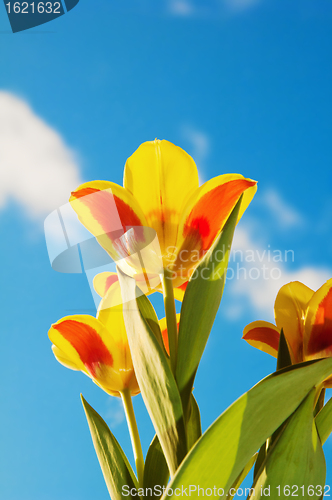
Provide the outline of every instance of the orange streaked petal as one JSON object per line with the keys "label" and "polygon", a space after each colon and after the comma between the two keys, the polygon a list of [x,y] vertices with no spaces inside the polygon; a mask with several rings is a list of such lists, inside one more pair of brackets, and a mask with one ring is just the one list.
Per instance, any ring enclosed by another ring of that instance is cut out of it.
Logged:
{"label": "orange streaked petal", "polygon": [[143,143],[126,162],[124,176],[124,187],[133,195],[140,205],[144,213],[148,226],[154,228],[158,236],[162,254],[167,253],[167,248],[175,245],[180,217],[184,205],[190,195],[199,185],[197,168],[194,161],[184,150],[165,140],[156,140]]}
{"label": "orange streaked petal", "polygon": [[[226,221],[241,195],[243,193],[243,199],[240,210],[239,220],[252,199],[257,189],[256,182],[250,179],[245,179],[241,174],[225,174],[208,181],[195,192],[186,204],[183,215],[181,219],[177,242],[178,256],[174,266],[175,270],[182,265],[185,267],[192,267],[194,258],[197,265],[197,251],[201,257],[211,246],[213,242],[222,229]],[[185,254],[185,259],[181,258],[181,253]],[[192,256],[188,258],[188,249]]]}
{"label": "orange streaked petal", "polygon": [[301,282],[295,281],[284,285],[278,292],[275,302],[274,309],[276,324],[279,330],[282,328],[291,350],[292,361],[296,363],[303,361],[303,344],[304,322],[307,307],[310,300],[314,293],[313,291]]}
{"label": "orange streaked petal", "polygon": [[[167,327],[166,318],[161,318],[163,319],[159,320],[159,324],[161,331],[162,336],[165,348],[169,356],[169,345]],[[179,329],[180,318],[180,314],[179,312],[176,316],[177,324],[177,328]]]}
{"label": "orange streaked petal", "polygon": [[55,346],[54,353],[59,362],[73,369],[79,369],[92,378],[94,382],[109,394],[119,396],[119,392],[128,388],[133,395],[138,394],[139,390],[132,364],[128,344],[125,336],[125,342],[121,343],[121,335],[116,335],[117,323],[113,322],[114,331],[109,331],[102,322],[92,316],[82,315],[75,315],[66,317],[54,324],[49,331],[49,338]]}
{"label": "orange streaked petal", "polygon": [[114,247],[114,243],[130,229],[134,227],[143,226],[147,225],[144,215],[138,203],[129,192],[122,187],[112,182],[100,181],[94,181],[83,184],[73,192],[70,198],[71,205],[77,214],[80,221],[97,239],[100,245],[116,260],[120,258],[118,252]]}
{"label": "orange streaked petal", "polygon": [[82,370],[82,363],[85,369],[92,377],[96,378],[98,368],[102,365],[113,367],[113,357],[104,342],[101,333],[104,328],[102,324],[93,317],[81,315],[65,317],[52,326],[49,332],[49,338],[58,349],[63,352],[67,359],[72,360],[72,363],[77,365]]}
{"label": "orange streaked petal", "polygon": [[111,285],[117,281],[118,281],[118,276],[116,272],[103,272],[96,275],[93,280],[93,285],[96,292],[99,296],[104,297],[111,286]]}
{"label": "orange streaked petal", "polygon": [[305,319],[304,336],[304,350],[306,359],[314,359],[332,356],[332,279],[330,279],[318,290],[313,295],[308,305],[307,314]]}
{"label": "orange streaked petal", "polygon": [[188,285],[188,281],[182,284],[182,285],[178,287],[173,289],[175,299],[182,302],[183,300],[184,294]]}
{"label": "orange streaked petal", "polygon": [[254,321],[246,326],[244,329],[242,338],[248,342],[251,345],[271,355],[277,359],[278,352],[280,333],[277,327],[271,323],[263,321]]}

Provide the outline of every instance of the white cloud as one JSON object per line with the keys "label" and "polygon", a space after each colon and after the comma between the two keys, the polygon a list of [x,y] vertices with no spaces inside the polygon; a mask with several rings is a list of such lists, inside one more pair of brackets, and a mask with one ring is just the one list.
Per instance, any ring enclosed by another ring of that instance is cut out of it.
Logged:
{"label": "white cloud", "polygon": [[191,16],[194,12],[194,8],[192,4],[189,0],[170,0],[168,3],[168,9],[171,14],[177,16]]}
{"label": "white cloud", "polygon": [[117,427],[122,424],[125,420],[125,415],[121,399],[115,398],[107,398],[107,408],[103,416],[103,417],[108,424],[111,429]]}
{"label": "white cloud", "polygon": [[234,12],[241,12],[250,8],[254,6],[260,2],[260,0],[222,0],[222,2],[226,7],[229,11],[230,10]]}
{"label": "white cloud", "polygon": [[294,208],[284,201],[277,191],[270,189],[264,193],[260,200],[269,211],[275,219],[278,224],[282,227],[287,228],[298,226],[303,224],[303,218],[301,214]]}
{"label": "white cloud", "polygon": [[67,147],[59,133],[39,117],[24,100],[8,92],[0,91],[0,209],[5,207],[10,200],[17,202],[30,217],[39,219],[68,201],[69,193],[82,182],[77,161],[73,152]]}
{"label": "white cloud", "polygon": [[201,16],[208,17],[222,16],[225,14],[239,14],[260,3],[261,0],[218,0],[211,2],[196,2],[193,0],[166,0],[167,11],[172,15],[186,17],[197,17]]}
{"label": "white cloud", "polygon": [[272,249],[269,245],[265,248],[253,241],[247,231],[242,228],[237,228],[232,247],[233,251],[230,263],[230,268],[228,274],[228,289],[233,296],[237,297],[238,304],[230,309],[227,315],[230,320],[238,319],[245,311],[247,304],[257,312],[257,319],[273,320],[273,307],[276,296],[281,286],[292,281],[300,281],[314,290],[316,290],[332,276],[332,270],[314,265],[309,265],[301,267],[296,270],[293,261],[294,255],[291,250],[280,250]]}
{"label": "white cloud", "polygon": [[210,151],[210,140],[207,134],[200,130],[188,125],[184,125],[181,129],[181,134],[185,141],[187,141],[190,145],[190,153],[194,160],[199,170],[199,174],[200,184],[203,184],[202,171],[204,171],[204,167],[205,163]]}

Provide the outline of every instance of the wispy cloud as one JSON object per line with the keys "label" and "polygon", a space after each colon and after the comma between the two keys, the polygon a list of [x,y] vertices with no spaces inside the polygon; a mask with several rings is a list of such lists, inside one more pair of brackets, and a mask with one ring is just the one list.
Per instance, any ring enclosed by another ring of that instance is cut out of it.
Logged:
{"label": "wispy cloud", "polygon": [[237,12],[241,12],[250,8],[256,5],[261,1],[259,0],[222,0],[222,4],[226,6],[229,10]]}
{"label": "wispy cloud", "polygon": [[168,13],[174,16],[189,17],[196,17],[200,16],[209,17],[222,16],[226,14],[240,14],[255,6],[261,2],[261,0],[211,0],[207,1],[193,0],[166,0],[166,8]]}
{"label": "wispy cloud", "polygon": [[107,422],[112,430],[122,424],[125,420],[125,416],[121,400],[113,397],[107,399],[107,406],[106,410],[103,414],[103,417]]}
{"label": "wispy cloud", "polygon": [[181,128],[181,134],[183,138],[189,145],[188,151],[194,159],[197,166],[199,170],[200,183],[202,184],[204,182],[202,174],[204,171],[204,167],[210,151],[210,140],[208,135],[204,132],[190,125],[183,125]]}
{"label": "wispy cloud", "polygon": [[169,0],[168,5],[168,9],[169,13],[175,16],[185,16],[183,17],[191,16],[195,13],[195,9],[192,3],[188,0]]}
{"label": "wispy cloud", "polygon": [[273,217],[276,223],[280,226],[284,228],[289,228],[297,226],[302,225],[304,221],[303,217],[296,209],[286,202],[283,199],[279,193],[273,189],[268,190],[261,196],[260,201]]}
{"label": "wispy cloud", "polygon": [[292,281],[301,281],[315,291],[332,276],[332,269],[314,264],[310,264],[296,268],[295,253],[290,249],[273,249],[269,245],[265,247],[253,240],[248,230],[241,228],[237,228],[233,244],[233,249],[228,276],[228,289],[233,296],[237,298],[237,303],[228,312],[228,319],[235,320],[242,316],[248,306],[256,311],[257,319],[273,320],[273,307],[276,296],[281,286]]}
{"label": "wispy cloud", "polygon": [[40,219],[59,206],[67,202],[69,193],[82,182],[78,162],[75,155],[65,143],[59,133],[55,130],[33,111],[27,102],[13,94],[8,92],[0,91],[0,209],[5,208],[8,202],[12,200],[19,204],[31,218]]}

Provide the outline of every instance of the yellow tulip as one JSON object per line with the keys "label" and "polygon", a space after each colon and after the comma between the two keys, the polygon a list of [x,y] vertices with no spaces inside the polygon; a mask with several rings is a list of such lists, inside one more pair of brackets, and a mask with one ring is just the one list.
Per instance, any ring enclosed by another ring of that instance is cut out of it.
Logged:
{"label": "yellow tulip", "polygon": [[[300,282],[292,282],[283,286],[279,291],[275,302],[274,309],[276,325],[263,321],[256,321],[245,326],[243,337],[249,344],[277,358],[280,333],[282,328],[288,344],[292,362],[294,364],[304,361],[323,358],[332,356],[332,278],[320,288],[315,292]],[[325,387],[332,387],[332,377],[324,382]]]}
{"label": "yellow tulip", "polygon": [[[80,220],[84,225],[97,239],[100,244],[121,267],[121,258],[133,272],[123,269],[128,274],[134,276],[143,292],[148,293],[143,282],[148,280],[150,290],[161,288],[159,276],[165,268],[171,271],[173,288],[181,287],[187,282],[192,272],[220,232],[241,195],[243,196],[239,217],[240,218],[254,196],[257,183],[238,174],[225,174],[212,179],[199,187],[198,174],[194,161],[184,150],[165,140],[156,140],[143,143],[126,162],[124,173],[124,187],[108,181],[92,181],[79,186],[72,194],[70,201]],[[150,246],[143,261],[135,256],[135,252],[140,251],[144,254],[144,246]],[[179,290],[178,298],[183,297],[183,291]],[[155,233],[157,241],[152,241]]]}
{"label": "yellow tulip", "polygon": [[[99,306],[96,318],[89,315],[74,315],[65,317],[53,324],[49,331],[49,337],[52,343],[52,350],[57,360],[63,365],[73,370],[82,371],[107,393],[114,396],[119,396],[125,391],[129,391],[132,396],[138,394],[140,390],[136,379],[125,327],[120,286],[118,280],[113,280]],[[169,354],[167,331],[165,317],[159,322],[166,350]]]}

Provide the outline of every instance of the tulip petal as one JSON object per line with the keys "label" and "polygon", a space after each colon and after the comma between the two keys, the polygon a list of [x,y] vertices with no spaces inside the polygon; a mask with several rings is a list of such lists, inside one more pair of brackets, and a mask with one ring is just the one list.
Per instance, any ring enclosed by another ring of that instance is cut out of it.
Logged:
{"label": "tulip petal", "polygon": [[278,351],[280,333],[277,327],[271,323],[263,321],[254,321],[246,326],[244,329],[242,338],[248,342],[251,345],[271,355],[277,359]]}
{"label": "tulip petal", "polygon": [[177,245],[178,256],[173,269],[177,269],[181,266],[188,268],[193,266],[204,254],[211,246],[213,242],[220,232],[240,197],[243,193],[243,198],[238,219],[239,220],[251,201],[257,189],[256,182],[250,179],[245,179],[241,174],[225,174],[212,179],[208,181],[193,193],[186,205],[180,223]]}
{"label": "tulip petal", "polygon": [[111,334],[99,320],[91,316],[85,315],[75,315],[65,317],[52,326],[49,332],[49,337],[52,342],[59,350],[54,354],[58,354],[61,350],[60,362],[71,368],[75,365],[82,371],[92,378],[94,382],[109,394],[119,396],[119,391],[129,388],[135,395],[139,392],[132,365],[126,366],[119,364],[119,360],[122,361],[123,354],[119,352],[119,343],[114,342]]}
{"label": "tulip petal", "polygon": [[307,314],[305,320],[304,343],[304,350],[306,359],[314,359],[332,356],[332,279],[330,279],[319,289],[314,293],[308,305]]}
{"label": "tulip petal", "polygon": [[[106,294],[110,287],[118,280],[118,276],[116,272],[103,272],[96,275],[93,280],[93,285],[96,292],[99,296],[103,298]],[[135,278],[137,285],[142,291],[146,295],[156,292],[162,293],[162,287],[155,286],[160,282],[160,278],[158,278],[158,283],[155,283],[156,279],[153,277],[149,280],[149,284],[147,286],[146,279],[146,275],[136,275]],[[175,299],[181,302],[183,301],[184,294],[188,284],[188,281],[177,288],[174,288],[174,295]]]}
{"label": "tulip petal", "polygon": [[[143,273],[134,275],[137,285],[144,294],[148,295],[157,291],[162,292],[162,288],[160,278],[160,276],[150,275],[146,273],[142,274]],[[104,297],[109,289],[114,283],[118,281],[118,277],[117,273],[113,272],[104,272],[96,275],[93,280],[93,285],[96,293],[102,297]],[[179,291],[178,295],[179,297],[183,296],[184,292]],[[180,298],[177,300],[181,300]]]}
{"label": "tulip petal", "polygon": [[[169,345],[167,327],[166,318],[161,318],[163,319],[159,320],[159,324],[163,340],[165,348],[169,356],[170,353],[169,350]],[[180,314],[179,312],[176,316],[177,324],[177,328],[179,329],[180,318]]]}
{"label": "tulip petal", "polygon": [[114,365],[114,369],[118,371],[123,382],[123,386],[129,388],[131,392],[137,394],[139,391],[135,375],[124,321],[123,312],[123,305],[120,285],[117,279],[109,288],[106,294],[100,304],[97,313],[97,319],[108,331],[114,345],[112,352]]}
{"label": "tulip petal", "polygon": [[282,328],[291,350],[292,361],[296,363],[303,361],[303,343],[304,321],[306,309],[310,300],[314,293],[312,290],[302,283],[295,281],[296,282],[291,282],[281,287],[276,298],[274,307],[276,324],[280,332]]}
{"label": "tulip petal", "polygon": [[167,248],[174,246],[176,242],[179,221],[183,207],[189,196],[199,185],[197,168],[192,158],[182,149],[167,141],[157,140],[143,143],[126,162],[124,176],[124,187],[133,195],[140,205],[145,215],[148,225],[157,232],[161,249],[163,255],[167,252]]}
{"label": "tulip petal", "polygon": [[73,193],[70,198],[71,205],[77,214],[80,221],[97,239],[100,245],[116,260],[127,255],[122,256],[114,248],[114,242],[126,233],[130,228],[147,225],[144,215],[138,203],[129,192],[122,187],[114,183],[105,181],[94,181],[80,185]]}
{"label": "tulip petal", "polygon": [[118,276],[116,272],[103,272],[96,275],[93,280],[93,286],[96,292],[100,297],[104,297],[111,286],[111,285],[117,281],[118,281]]}
{"label": "tulip petal", "polygon": [[98,368],[101,365],[113,367],[113,358],[110,351],[109,346],[106,345],[105,340],[109,345],[109,335],[102,323],[92,316],[82,315],[74,315],[63,318],[51,327],[49,331],[49,338],[57,348],[61,351],[68,361],[77,366],[77,368],[88,373],[92,378],[96,377]]}
{"label": "tulip petal", "polygon": [[188,285],[188,281],[187,281],[178,287],[173,289],[175,299],[181,302],[183,301],[184,295],[185,292]]}
{"label": "tulip petal", "polygon": [[52,348],[52,350],[55,357],[59,363],[68,368],[77,371],[81,370],[81,367],[79,366],[69,357],[60,349],[55,345],[53,343]]}

